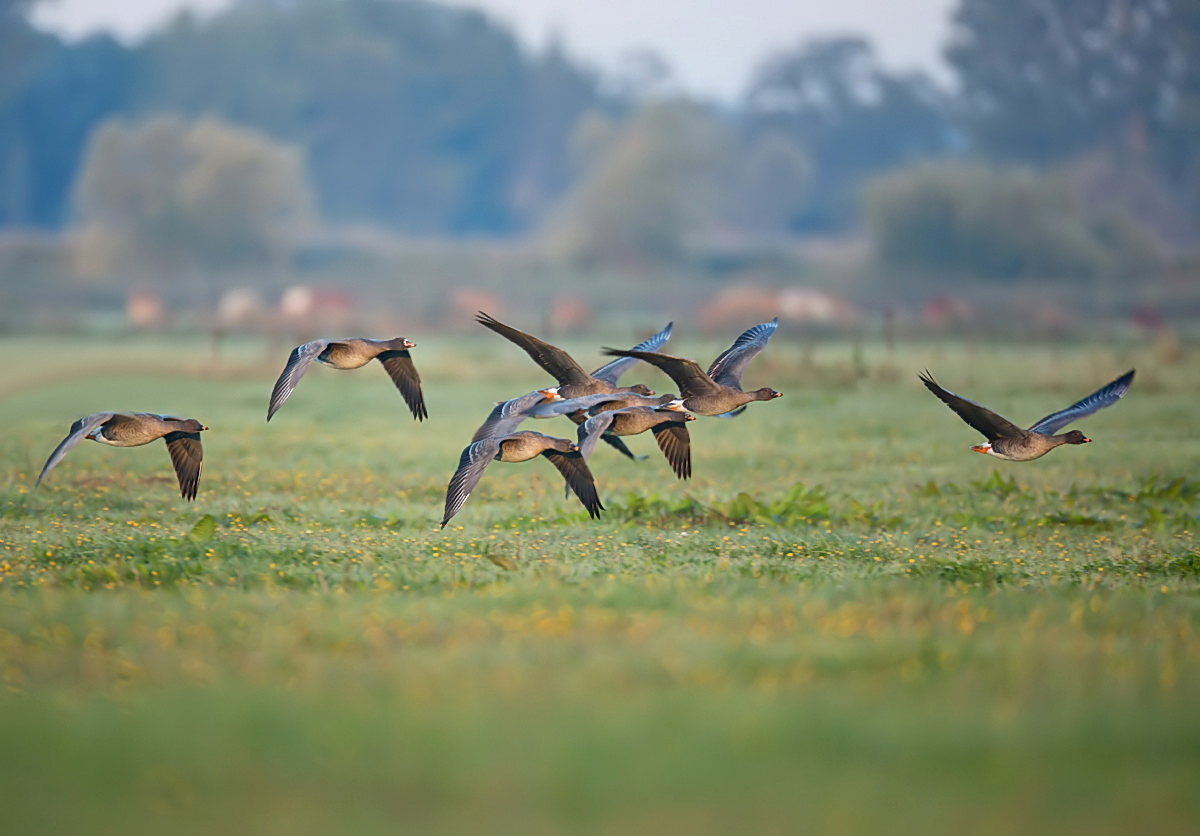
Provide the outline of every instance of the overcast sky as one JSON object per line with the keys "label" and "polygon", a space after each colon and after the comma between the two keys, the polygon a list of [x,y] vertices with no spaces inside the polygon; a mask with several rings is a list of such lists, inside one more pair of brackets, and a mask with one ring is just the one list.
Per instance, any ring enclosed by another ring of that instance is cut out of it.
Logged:
{"label": "overcast sky", "polygon": [[[941,71],[940,50],[953,0],[719,0],[447,0],[455,5],[481,8],[510,25],[527,44],[539,46],[555,33],[573,54],[604,69],[613,69],[628,50],[651,48],[667,59],[680,83],[692,92],[729,100],[739,95],[758,62],[769,52],[812,36],[845,33],[863,33],[875,44],[884,61],[894,67]],[[183,4],[205,13],[229,6],[229,0],[44,0],[34,15],[39,24],[74,38],[103,28],[131,41],[161,24]]]}

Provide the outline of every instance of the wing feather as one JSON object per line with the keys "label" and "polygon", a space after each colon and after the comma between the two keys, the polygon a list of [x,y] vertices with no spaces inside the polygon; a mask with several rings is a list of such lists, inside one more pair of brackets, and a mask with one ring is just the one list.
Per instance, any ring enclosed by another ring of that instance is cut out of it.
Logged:
{"label": "wing feather", "polygon": [[424,401],[420,377],[408,350],[388,350],[380,353],[377,357],[407,404],[416,420],[421,421],[429,415]]}
{"label": "wing feather", "polygon": [[621,438],[610,433],[606,433],[601,436],[601,440],[626,457],[634,461],[644,461],[647,457],[634,454],[627,446]]}
{"label": "wing feather", "polygon": [[993,411],[975,402],[957,395],[942,388],[934,380],[928,371],[918,376],[924,385],[936,396],[952,409],[962,420],[985,436],[989,440],[1000,438],[1019,438],[1025,436],[1025,431]]}
{"label": "wing feather", "polygon": [[115,414],[106,412],[92,414],[79,419],[71,425],[68,435],[61,441],[48,458],[35,484],[35,489],[48,472],[52,469],[65,457],[68,452],[93,430],[112,418]]}
{"label": "wing feather", "polygon": [[333,342],[327,339],[321,339],[306,343],[295,348],[290,354],[285,368],[275,383],[270,400],[267,418],[268,422],[288,398],[303,375],[317,357]]}
{"label": "wing feather", "polygon": [[682,423],[666,423],[654,426],[652,430],[659,447],[679,479],[689,479],[691,475],[690,436],[687,426]]}
{"label": "wing feather", "polygon": [[714,360],[707,372],[708,376],[719,384],[740,389],[742,375],[748,363],[765,348],[769,339],[778,328],[778,316],[772,321],[753,326],[742,333],[731,346]]}
{"label": "wing feather", "polygon": [[[618,384],[619,378],[634,365],[638,362],[638,358],[632,357],[622,357],[612,361],[593,372],[592,377],[605,381],[614,386]],[[673,322],[669,322],[664,328],[649,338],[635,345],[631,350],[642,351],[657,351],[670,338],[673,328]]]}
{"label": "wing feather", "polygon": [[450,519],[458,513],[479,481],[487,465],[494,460],[500,446],[499,440],[493,436],[474,442],[462,451],[458,467],[448,484],[442,528],[446,526]]}
{"label": "wing feather", "polygon": [[199,433],[175,431],[163,436],[178,479],[182,498],[190,501],[195,499],[202,467],[203,450]]}
{"label": "wing feather", "polygon": [[472,443],[491,437],[502,437],[511,434],[531,413],[531,409],[546,398],[539,392],[532,392],[498,404],[493,408],[484,422],[476,431],[472,438]]}
{"label": "wing feather", "polygon": [[476,321],[519,346],[541,367],[558,381],[560,385],[590,383],[592,378],[566,351],[512,327],[501,323],[485,313],[479,312],[476,317]]}
{"label": "wing feather", "polygon": [[612,356],[634,357],[654,365],[671,377],[680,390],[680,397],[684,399],[696,395],[719,392],[720,388],[700,367],[695,361],[663,353],[634,350],[619,350],[606,348],[603,353]]}
{"label": "wing feather", "polygon": [[565,479],[568,486],[575,494],[593,519],[599,517],[603,507],[598,495],[593,476],[580,452],[564,453],[549,448],[542,453],[559,471]]}
{"label": "wing feather", "polygon": [[593,452],[598,441],[613,423],[615,413],[610,411],[601,412],[585,421],[577,430],[577,441],[580,453],[585,460],[589,458]]}
{"label": "wing feather", "polygon": [[1125,374],[1067,408],[1051,414],[1043,418],[1031,427],[1029,431],[1051,435],[1074,421],[1092,414],[1115,403],[1128,392],[1136,371],[1132,369]]}

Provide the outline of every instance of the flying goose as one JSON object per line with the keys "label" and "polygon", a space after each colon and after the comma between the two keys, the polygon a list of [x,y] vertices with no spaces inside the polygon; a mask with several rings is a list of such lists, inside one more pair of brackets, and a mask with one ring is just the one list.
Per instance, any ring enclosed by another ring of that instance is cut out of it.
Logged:
{"label": "flying goose", "polygon": [[318,339],[296,347],[290,354],[285,368],[276,382],[271,395],[267,417],[268,422],[288,398],[314,360],[336,369],[347,370],[361,368],[374,359],[378,359],[402,396],[416,420],[421,421],[428,416],[422,393],[420,378],[408,350],[417,344],[403,338],[380,340],[361,338],[338,339]]}
{"label": "flying goose", "polygon": [[474,442],[462,451],[458,467],[448,484],[442,528],[459,512],[491,461],[522,462],[543,456],[557,468],[592,518],[597,518],[603,508],[596,489],[593,477],[576,444],[568,440],[551,437],[531,431],[520,431],[503,437],[491,436]]}
{"label": "flying goose", "polygon": [[605,349],[604,353],[611,356],[635,357],[656,366],[671,377],[680,388],[680,397],[659,409],[690,412],[708,416],[722,416],[752,401],[763,401],[781,397],[781,393],[767,386],[747,393],[741,389],[741,377],[748,363],[763,350],[778,326],[778,318],[746,330],[735,341],[732,346],[714,360],[706,374],[695,361],[671,355],[649,351]]}
{"label": "flying goose", "polygon": [[1056,447],[1066,444],[1083,444],[1092,441],[1079,430],[1072,430],[1062,435],[1054,435],[1057,431],[1071,423],[1114,403],[1127,393],[1136,372],[1132,369],[1125,374],[1067,408],[1046,416],[1025,431],[990,409],[946,390],[936,383],[928,371],[918,376],[923,384],[936,396],[951,408],[961,419],[986,437],[986,443],[970,447],[974,451],[1010,461],[1028,461],[1039,458]]}
{"label": "flying goose", "polygon": [[182,497],[189,501],[195,499],[202,465],[203,452],[199,433],[208,429],[197,420],[147,413],[130,413],[102,412],[86,416],[73,423],[67,436],[54,450],[43,467],[35,486],[61,461],[72,448],[85,438],[115,447],[133,447],[148,444],[160,438],[164,438],[176,473]]}

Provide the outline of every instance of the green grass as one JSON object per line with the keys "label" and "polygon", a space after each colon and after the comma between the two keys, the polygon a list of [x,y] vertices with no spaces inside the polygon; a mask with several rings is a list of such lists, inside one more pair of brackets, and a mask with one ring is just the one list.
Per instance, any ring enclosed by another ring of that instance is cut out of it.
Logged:
{"label": "green grass", "polygon": [[[1129,347],[909,347],[893,358],[839,344],[806,349],[778,338],[746,375],[786,393],[736,420],[692,423],[694,480],[677,483],[648,436],[629,440],[649,460],[633,464],[602,448],[592,460],[607,513],[590,522],[547,463],[494,464],[450,528],[437,530],[446,483],[469,436],[494,401],[546,383],[519,350],[484,336],[463,341],[415,336],[432,419],[415,424],[380,368],[344,373],[315,368],[268,427],[263,421],[270,386],[284,360],[247,341],[212,366],[204,343],[0,341],[0,807],[13,832],[463,832],[1102,832],[1194,833],[1200,814],[1200,558],[1194,537],[1200,505],[1200,439],[1193,432],[1200,372]],[[969,453],[977,436],[915,381],[927,365],[943,384],[1027,424],[1136,365],[1140,372],[1127,399],[1080,424],[1095,442],[1017,466]],[[33,492],[40,465],[77,416],[109,408],[176,412],[204,420],[206,465],[195,504],[180,501],[163,445],[121,451],[83,443]],[[594,345],[628,340],[614,335],[567,345],[598,365]],[[722,346],[683,342],[675,349],[704,359]],[[532,427],[570,436],[566,420]],[[641,378],[665,392],[670,382],[650,371]]]}

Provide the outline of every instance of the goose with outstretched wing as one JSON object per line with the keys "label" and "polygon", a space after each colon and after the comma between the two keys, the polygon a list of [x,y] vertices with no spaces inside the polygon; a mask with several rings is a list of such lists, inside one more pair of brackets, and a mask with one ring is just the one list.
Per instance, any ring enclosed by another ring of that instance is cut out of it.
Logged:
{"label": "goose with outstretched wing", "polygon": [[771,321],[754,326],[741,334],[730,348],[717,357],[706,372],[693,360],[662,353],[649,351],[606,349],[604,353],[613,356],[637,358],[658,367],[675,381],[680,391],[680,397],[659,409],[685,411],[708,416],[724,416],[753,401],[765,401],[780,397],[781,393],[767,386],[747,393],[741,387],[741,378],[746,367],[752,359],[761,353],[778,327],[778,317]]}
{"label": "goose with outstretched wing", "polygon": [[209,428],[194,419],[147,413],[102,412],[86,416],[73,423],[68,434],[53,451],[43,467],[35,486],[81,441],[85,439],[116,447],[131,447],[145,445],[161,438],[165,441],[178,481],[182,498],[190,501],[195,499],[203,460],[203,452],[199,433]]}
{"label": "goose with outstretched wing", "polygon": [[569,488],[575,493],[591,518],[597,518],[603,509],[593,477],[576,444],[566,439],[553,438],[536,432],[522,431],[501,437],[490,436],[470,444],[462,452],[458,466],[448,485],[442,523],[442,529],[461,510],[491,461],[524,462],[542,456],[552,463],[565,479]]}
{"label": "goose with outstretched wing", "polygon": [[1046,416],[1026,430],[1019,427],[990,409],[942,388],[927,371],[918,376],[926,388],[953,410],[962,420],[985,436],[986,443],[972,446],[974,451],[1010,461],[1028,461],[1039,458],[1055,448],[1067,444],[1078,445],[1092,441],[1078,429],[1056,436],[1057,431],[1077,420],[1115,403],[1129,391],[1135,373],[1133,369],[1067,408]]}
{"label": "goose with outstretched wing", "polygon": [[349,370],[361,368],[373,360],[379,361],[398,390],[416,420],[421,421],[428,416],[421,386],[421,381],[409,351],[417,345],[404,338],[381,340],[362,338],[320,339],[308,342],[293,349],[283,371],[275,383],[270,399],[267,417],[268,422],[290,396],[301,378],[314,361],[338,370]]}

